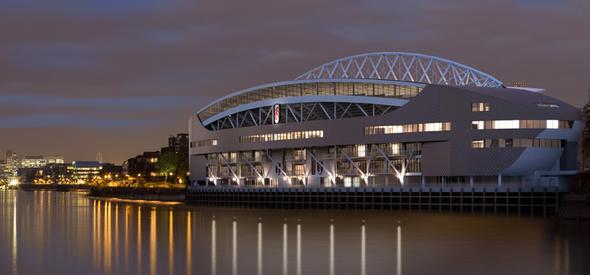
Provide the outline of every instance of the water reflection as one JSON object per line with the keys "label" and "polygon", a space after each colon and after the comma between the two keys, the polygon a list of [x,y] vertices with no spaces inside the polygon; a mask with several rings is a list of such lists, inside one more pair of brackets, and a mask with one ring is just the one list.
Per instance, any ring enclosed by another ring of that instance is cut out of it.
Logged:
{"label": "water reflection", "polygon": [[397,255],[396,262],[396,267],[397,265],[396,272],[397,270],[396,274],[398,275],[401,275],[402,273],[402,233],[401,225],[398,224],[396,228],[397,243],[396,241],[397,246],[396,255]]}
{"label": "water reflection", "polygon": [[262,223],[260,220],[258,223],[258,236],[257,241],[258,239],[257,246],[257,273],[258,275],[262,275],[263,273],[263,261],[262,256],[263,252],[262,243]]}
{"label": "water reflection", "polygon": [[0,274],[201,274],[205,273],[218,274],[403,274],[470,274],[483,272],[489,274],[589,274],[590,247],[590,223],[557,223],[551,220],[526,218],[389,212],[301,211],[209,208],[152,204],[135,204],[117,201],[92,200],[81,193],[23,192],[3,191],[0,198]]}
{"label": "water reflection", "polygon": [[296,250],[297,256],[297,261],[296,259],[297,265],[297,275],[301,275],[301,226],[298,222],[297,227],[297,252]]}
{"label": "water reflection", "polygon": [[174,274],[174,240],[173,233],[174,229],[173,222],[173,212],[170,208],[168,218],[169,216],[168,225],[169,223],[168,232],[169,236],[168,243],[168,263],[169,269],[167,273],[171,275]]}
{"label": "water reflection", "polygon": [[186,274],[192,274],[192,233],[191,235],[192,230],[191,225],[192,227],[191,216],[191,212],[187,210],[186,217],[186,269]]}
{"label": "water reflection", "polygon": [[363,222],[361,226],[361,275],[366,275],[366,231],[364,221]]}
{"label": "water reflection", "polygon": [[216,249],[217,251],[216,244],[217,244],[216,237],[216,224],[214,216],[211,222],[211,274],[213,275],[217,274],[216,268],[217,268],[216,258],[217,254]]}
{"label": "water reflection", "polygon": [[18,261],[17,263],[18,255],[18,235],[17,214],[17,198],[15,197],[13,205],[12,224],[13,224],[12,233],[13,238],[12,239],[12,272],[14,275],[18,274]]}
{"label": "water reflection", "polygon": [[125,207],[125,241],[124,252],[125,256],[124,263],[124,272],[127,273],[129,272],[129,217],[130,213],[129,210],[131,206],[127,205]]}
{"label": "water reflection", "polygon": [[238,263],[237,256],[237,222],[234,216],[234,219],[232,223],[232,273],[233,275],[237,275],[237,267]]}
{"label": "water reflection", "polygon": [[155,207],[152,207],[150,214],[150,247],[149,251],[150,259],[150,274],[155,275],[156,273],[157,254],[156,247],[157,243],[156,226],[156,211]]}
{"label": "water reflection", "polygon": [[331,221],[330,226],[330,232],[329,255],[329,269],[330,275],[334,275],[335,274],[334,257],[334,225]]}
{"label": "water reflection", "polygon": [[287,253],[288,247],[288,242],[287,229],[288,231],[286,220],[285,221],[283,224],[283,266],[283,274],[286,275],[288,274],[288,257]]}
{"label": "water reflection", "polygon": [[138,206],[137,209],[137,227],[136,225],[137,231],[136,235],[137,241],[137,248],[135,252],[136,254],[137,262],[136,269],[138,274],[141,274],[142,267],[141,262],[142,255],[141,234],[141,206]]}

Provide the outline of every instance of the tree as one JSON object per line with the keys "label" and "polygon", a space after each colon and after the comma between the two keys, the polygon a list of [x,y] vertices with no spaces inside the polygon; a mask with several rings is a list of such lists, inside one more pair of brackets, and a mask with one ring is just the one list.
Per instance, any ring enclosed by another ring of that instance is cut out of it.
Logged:
{"label": "tree", "polygon": [[588,155],[590,152],[590,91],[589,89],[589,94],[588,101],[584,106],[583,108],[584,122],[585,123],[583,132],[582,141],[582,161],[581,168],[583,172],[586,168],[586,163],[588,160]]}
{"label": "tree", "polygon": [[156,167],[158,171],[165,174],[165,182],[167,182],[168,175],[171,173],[175,172],[178,166],[179,162],[178,155],[174,152],[165,152],[167,153],[163,153],[158,159],[158,162],[156,163]]}

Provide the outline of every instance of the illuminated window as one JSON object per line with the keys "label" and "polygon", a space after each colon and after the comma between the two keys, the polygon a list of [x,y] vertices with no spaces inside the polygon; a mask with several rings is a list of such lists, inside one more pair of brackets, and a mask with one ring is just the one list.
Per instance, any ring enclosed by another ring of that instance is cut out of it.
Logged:
{"label": "illuminated window", "polygon": [[400,143],[392,143],[391,146],[391,154],[394,155],[399,155],[401,150],[400,149]]}
{"label": "illuminated window", "polygon": [[271,141],[295,140],[308,139],[323,138],[323,130],[314,130],[312,131],[300,131],[280,133],[268,134],[263,134],[244,136],[240,136],[239,139],[240,143],[264,142]]}
{"label": "illuminated window", "polygon": [[500,138],[498,139],[480,139],[472,140],[471,147],[480,149],[483,148],[561,148],[561,141],[557,139],[538,139],[516,138]]}
{"label": "illuminated window", "polygon": [[443,123],[439,122],[437,123],[425,123],[424,126],[424,130],[425,132],[438,131],[442,131],[443,127]]}
{"label": "illuminated window", "polygon": [[519,129],[520,127],[520,121],[518,120],[497,120],[493,122],[493,125],[494,129]]}
{"label": "illuminated window", "polygon": [[489,103],[485,102],[474,102],[476,103],[472,103],[472,112],[488,112],[490,109]]}
{"label": "illuminated window", "polygon": [[484,121],[472,121],[472,129],[480,130],[484,129]]}
{"label": "illuminated window", "polygon": [[294,160],[305,160],[306,158],[306,151],[303,149],[297,149],[292,151],[292,156]]}
{"label": "illuminated window", "polygon": [[218,140],[216,139],[207,139],[205,140],[199,140],[197,143],[197,147],[202,147],[217,146],[218,144]]}
{"label": "illuminated window", "polygon": [[488,120],[486,121],[472,121],[472,128],[477,130],[492,129],[566,129],[571,128],[571,121],[549,120]]}
{"label": "illuminated window", "polygon": [[301,176],[305,175],[305,165],[303,164],[297,164],[293,165],[293,174],[296,176]]}
{"label": "illuminated window", "polygon": [[410,133],[421,132],[428,132],[451,131],[451,122],[435,122],[433,123],[423,123],[413,124],[395,125],[373,126],[369,126],[365,127],[365,135],[388,134]]}
{"label": "illuminated window", "polygon": [[559,121],[557,120],[547,120],[546,123],[546,128],[549,129],[558,129],[559,127]]}
{"label": "illuminated window", "polygon": [[484,148],[484,140],[482,139],[478,140],[472,140],[472,148]]}
{"label": "illuminated window", "polygon": [[357,156],[360,157],[365,157],[366,155],[366,145],[357,145]]}

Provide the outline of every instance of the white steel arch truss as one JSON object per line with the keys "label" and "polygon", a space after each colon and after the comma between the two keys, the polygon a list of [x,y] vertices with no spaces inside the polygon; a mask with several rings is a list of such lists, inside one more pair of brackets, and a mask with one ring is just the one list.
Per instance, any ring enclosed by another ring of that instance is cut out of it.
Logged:
{"label": "white steel arch truss", "polygon": [[502,87],[503,83],[499,80],[488,74],[463,64],[439,57],[415,53],[397,52],[379,52],[351,56],[335,60],[315,68],[297,77],[296,80],[324,79],[377,79],[416,82],[435,84],[463,86],[469,85],[483,87]]}

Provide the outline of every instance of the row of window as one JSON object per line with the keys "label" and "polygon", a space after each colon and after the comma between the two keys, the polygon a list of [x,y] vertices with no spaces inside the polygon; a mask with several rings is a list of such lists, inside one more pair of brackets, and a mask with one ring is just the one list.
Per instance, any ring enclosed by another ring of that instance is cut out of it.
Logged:
{"label": "row of window", "polygon": [[480,139],[472,140],[471,147],[480,149],[485,148],[529,148],[533,147],[552,148],[561,148],[561,141],[557,139],[538,139],[516,138],[501,138],[499,139]]}
{"label": "row of window", "polygon": [[[472,129],[480,130],[491,129],[567,129],[572,127],[572,121],[556,120],[483,120],[481,121],[472,121]],[[411,133],[430,132],[451,131],[451,122],[432,122],[430,123],[420,123],[396,125],[366,126],[364,129],[365,135],[392,134]],[[280,133],[261,134],[245,136],[240,136],[240,143],[263,142],[272,141],[323,138],[324,134],[323,130],[314,130],[310,131],[299,131]],[[199,147],[218,146],[218,139],[207,139],[189,143],[191,148]]]}
{"label": "row of window", "polygon": [[271,141],[296,140],[302,139],[306,139],[323,138],[324,134],[323,130],[314,130],[310,131],[299,131],[279,133],[267,134],[263,134],[244,136],[240,136],[240,143],[264,142]]}
{"label": "row of window", "polygon": [[[490,111],[490,104],[486,102],[473,102],[471,108],[472,106],[472,112],[486,112]],[[538,105],[536,106],[543,108],[558,108],[561,106],[559,105],[554,103],[550,103],[540,102],[535,104]]]}
{"label": "row of window", "polygon": [[334,150],[337,149],[337,155],[340,157],[348,156],[349,157],[366,157],[372,155],[380,156],[385,153],[388,156],[397,156],[409,154],[414,155],[420,155],[422,150],[422,143],[402,143],[394,142],[396,143],[378,144],[368,144],[346,145],[334,147],[329,147],[329,153],[330,155],[334,154]]}
{"label": "row of window", "polygon": [[227,162],[233,163],[241,161],[258,162],[262,161],[265,152],[259,151],[244,151],[242,152],[233,152],[215,153],[206,155],[208,162],[216,162],[220,160]]}
{"label": "row of window", "polygon": [[536,104],[538,107],[545,108],[560,108],[560,105],[553,103],[548,103],[540,102]]}
{"label": "row of window", "polygon": [[218,144],[218,140],[216,139],[204,139],[206,140],[201,140],[194,142],[196,141],[191,141],[189,145],[190,145],[191,148],[198,147],[204,147],[217,146]]}
{"label": "row of window", "polygon": [[365,127],[365,135],[388,134],[410,133],[421,132],[426,132],[451,131],[451,122],[434,122],[432,123],[421,123],[413,124],[395,125],[373,126],[369,126]]}
{"label": "row of window", "polygon": [[258,101],[279,98],[299,96],[324,95],[366,96],[388,97],[399,98],[411,98],[416,96],[423,88],[412,86],[405,86],[388,84],[372,83],[343,83],[337,82],[335,83],[312,83],[294,84],[270,87],[252,91],[227,98],[210,106],[199,115],[201,120],[205,120],[214,115],[228,109],[241,105]]}
{"label": "row of window", "polygon": [[566,129],[572,127],[572,121],[556,120],[488,120],[484,121],[482,120],[480,121],[472,121],[472,129],[480,130],[489,129]]}
{"label": "row of window", "polygon": [[474,102],[476,103],[472,103],[472,112],[486,112],[490,111],[490,107],[489,103],[485,102]]}

